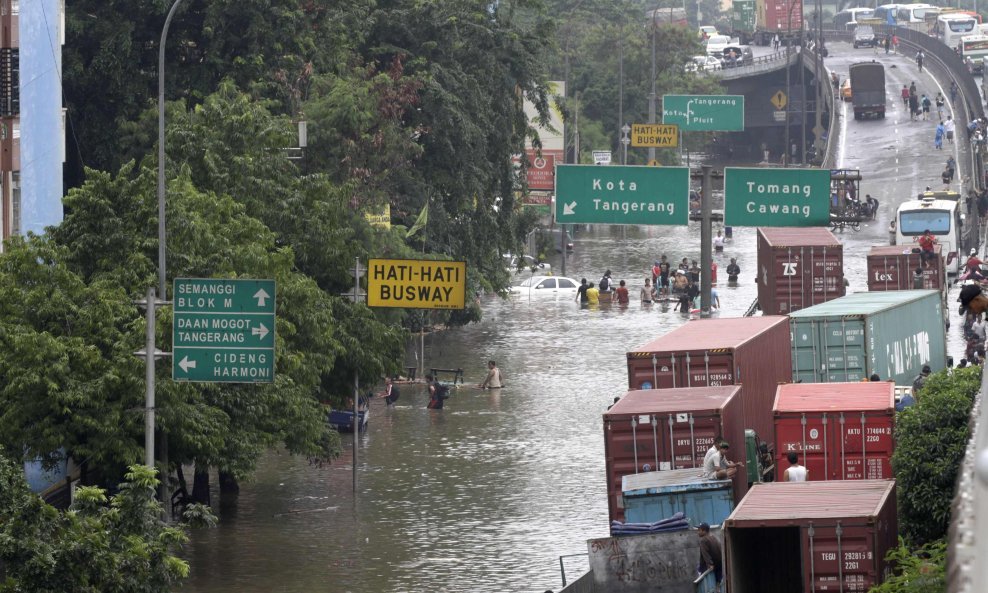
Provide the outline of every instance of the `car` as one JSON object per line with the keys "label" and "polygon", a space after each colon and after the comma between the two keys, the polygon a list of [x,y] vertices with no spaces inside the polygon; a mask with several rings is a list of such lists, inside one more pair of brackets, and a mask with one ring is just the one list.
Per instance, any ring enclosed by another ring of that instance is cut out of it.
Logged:
{"label": "car", "polygon": [[529,298],[538,297],[563,297],[574,299],[580,286],[579,282],[571,278],[559,276],[534,276],[526,279],[518,285],[510,287],[511,295],[518,295]]}
{"label": "car", "polygon": [[719,59],[723,57],[723,52],[724,48],[731,44],[731,38],[726,35],[711,35],[706,42],[706,54]]}
{"label": "car", "polygon": [[853,36],[853,48],[866,47],[875,47],[877,40],[873,28],[869,25],[859,25],[855,30]]}
{"label": "car", "polygon": [[687,72],[695,72],[717,70],[721,69],[721,61],[712,56],[706,55],[701,55],[699,56],[693,56],[689,62],[684,67]]}
{"label": "car", "polygon": [[754,63],[754,59],[752,50],[750,46],[744,46],[731,44],[725,47],[722,51],[721,61],[722,67],[726,68],[750,65]]}
{"label": "car", "polygon": [[852,95],[851,82],[849,76],[841,85],[840,92],[841,96],[844,101],[852,101]]}
{"label": "car", "polygon": [[546,262],[541,262],[529,255],[516,256],[511,254],[503,254],[506,268],[510,273],[515,273],[520,274],[524,273],[547,274],[551,273],[551,265]]}

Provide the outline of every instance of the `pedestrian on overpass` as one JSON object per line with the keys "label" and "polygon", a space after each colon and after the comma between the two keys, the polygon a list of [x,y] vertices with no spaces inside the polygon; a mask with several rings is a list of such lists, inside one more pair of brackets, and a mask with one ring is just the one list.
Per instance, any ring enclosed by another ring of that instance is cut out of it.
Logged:
{"label": "pedestrian on overpass", "polygon": [[920,51],[916,54],[916,60],[918,67],[919,71],[922,72],[923,68],[923,63],[925,55],[924,54],[922,50],[918,50]]}
{"label": "pedestrian on overpass", "polygon": [[953,141],[955,129],[955,122],[949,114],[946,121],[944,122],[945,136],[948,143],[953,144]]}
{"label": "pedestrian on overpass", "polygon": [[938,91],[937,95],[935,98],[935,103],[938,113],[938,118],[941,122],[943,119],[943,112],[945,103],[945,99],[942,92]]}
{"label": "pedestrian on overpass", "polygon": [[891,42],[891,37],[890,35],[886,35],[883,45],[884,45],[885,54],[888,55],[889,53]]}
{"label": "pedestrian on overpass", "polygon": [[951,80],[949,91],[952,106],[956,103],[956,99],[958,92],[958,87],[955,80]]}
{"label": "pedestrian on overpass", "polygon": [[943,121],[940,121],[937,126],[935,132],[935,136],[934,145],[936,150],[942,150],[943,138],[945,133],[945,129]]}
{"label": "pedestrian on overpass", "polygon": [[893,54],[896,54],[899,44],[899,39],[897,35],[893,34],[892,39],[892,46]]}

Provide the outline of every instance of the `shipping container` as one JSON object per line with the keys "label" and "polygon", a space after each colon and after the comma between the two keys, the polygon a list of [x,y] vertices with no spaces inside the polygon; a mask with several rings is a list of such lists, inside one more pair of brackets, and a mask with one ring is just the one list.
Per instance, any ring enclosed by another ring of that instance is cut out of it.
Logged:
{"label": "shipping container", "polygon": [[[625,520],[622,490],[624,477],[645,472],[685,469],[702,470],[704,456],[719,434],[732,446],[728,459],[741,462],[744,452],[744,414],[742,404],[742,388],[738,386],[710,387],[638,390],[628,392],[603,415],[609,515],[611,520]],[[746,472],[739,471],[733,480],[732,488],[736,502],[747,490]],[[771,402],[764,408],[764,414],[771,419]]]}
{"label": "shipping container", "polygon": [[802,592],[864,593],[882,582],[891,568],[885,560],[887,551],[897,545],[897,528],[895,482],[891,480],[862,480],[858,481],[807,482],[759,484],[753,487],[725,522],[725,580],[731,593]]}
{"label": "shipping container", "polygon": [[794,451],[799,457],[799,462],[809,470],[808,479],[812,481],[837,480],[892,479],[891,460],[894,449],[895,385],[888,381],[873,382],[817,383],[788,384],[779,387],[774,405],[776,466],[779,479],[789,465],[787,454]]}
{"label": "shipping container", "polygon": [[630,389],[671,388],[744,384],[745,427],[755,430],[759,436],[771,442],[771,407],[778,384],[791,381],[792,369],[789,323],[786,317],[776,316],[695,320],[627,353]]}
{"label": "shipping container", "polygon": [[731,480],[720,480],[703,478],[701,469],[683,469],[681,470],[655,471],[624,475],[622,489],[626,521],[636,523],[653,523],[673,516],[678,512],[682,512],[693,528],[704,522],[713,525],[721,525],[735,507]]}
{"label": "shipping container", "polygon": [[946,368],[945,331],[940,293],[932,290],[910,290],[881,292],[860,292],[792,313],[790,317],[792,336],[793,382],[824,383],[858,381],[876,374],[883,380],[893,380],[897,384],[910,385],[926,364],[935,372]]}
{"label": "shipping container", "polygon": [[838,298],[845,295],[843,264],[843,246],[828,229],[819,227],[797,228],[757,228],[757,270],[758,304],[764,315],[785,315],[797,310]]}
{"label": "shipping container", "polygon": [[[946,295],[948,287],[941,246],[937,244],[934,249],[937,257],[930,261],[930,267],[923,266],[918,248],[907,246],[873,246],[867,255],[868,291],[908,290],[919,289],[937,290]],[[918,283],[913,271],[917,269],[921,270]]]}
{"label": "shipping container", "polygon": [[756,9],[757,33],[755,37],[756,41],[759,45],[767,45],[776,34],[782,39],[792,39],[795,43],[800,39],[803,27],[803,7],[802,0],[757,0]]}

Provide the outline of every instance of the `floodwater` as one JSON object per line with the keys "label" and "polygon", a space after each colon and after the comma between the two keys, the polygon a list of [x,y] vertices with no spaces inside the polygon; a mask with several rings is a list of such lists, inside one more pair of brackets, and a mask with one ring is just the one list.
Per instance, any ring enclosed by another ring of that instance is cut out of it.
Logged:
{"label": "floodwater", "polygon": [[[441,412],[424,409],[427,398],[421,386],[403,386],[399,404],[391,410],[375,399],[368,431],[360,441],[358,501],[352,494],[349,436],[343,457],[328,467],[311,467],[306,461],[273,451],[263,458],[254,481],[244,484],[236,505],[222,510],[220,527],[194,533],[186,554],[194,572],[183,590],[197,593],[442,592],[484,593],[531,592],[560,589],[559,555],[586,553],[586,539],[608,535],[601,413],[627,386],[624,352],[687,322],[685,317],[659,304],[646,309],[637,304],[637,291],[653,260],[664,253],[673,261],[699,258],[699,224],[684,227],[601,227],[579,229],[565,275],[597,281],[606,268],[631,285],[632,305],[586,310],[567,299],[483,296],[484,322],[426,337],[426,367],[464,368],[467,386],[483,380],[487,359],[497,359],[507,386],[498,392],[459,387]],[[887,225],[897,203],[914,195],[937,176],[947,155],[932,155],[932,123],[910,123],[895,100],[886,120],[861,122],[844,117],[845,135],[839,166],[863,169],[863,190],[882,201],[878,220],[837,236],[845,244],[845,269],[852,291],[866,290],[865,254],[869,245],[888,244]],[[737,228],[724,254],[714,256],[719,265],[721,316],[740,316],[755,298],[755,229]],[[737,257],[743,273],[739,287],[724,287],[725,269],[730,257]],[[833,43],[830,67],[855,61],[853,50]],[[960,323],[954,310],[949,352],[960,359]],[[585,557],[565,560],[570,581],[585,570]],[[890,90],[905,80],[893,69],[888,81]],[[549,261],[558,275],[562,263],[558,255]],[[415,365],[414,346],[405,363]],[[917,82],[933,85],[925,73]]]}

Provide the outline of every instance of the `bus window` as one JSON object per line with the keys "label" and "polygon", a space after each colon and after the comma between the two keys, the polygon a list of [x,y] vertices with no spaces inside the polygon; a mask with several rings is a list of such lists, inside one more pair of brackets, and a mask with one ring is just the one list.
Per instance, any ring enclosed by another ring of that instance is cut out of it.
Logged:
{"label": "bus window", "polygon": [[901,212],[898,232],[904,236],[915,236],[922,235],[925,230],[930,230],[933,235],[948,235],[951,230],[951,217],[949,211],[939,210],[914,210]]}

